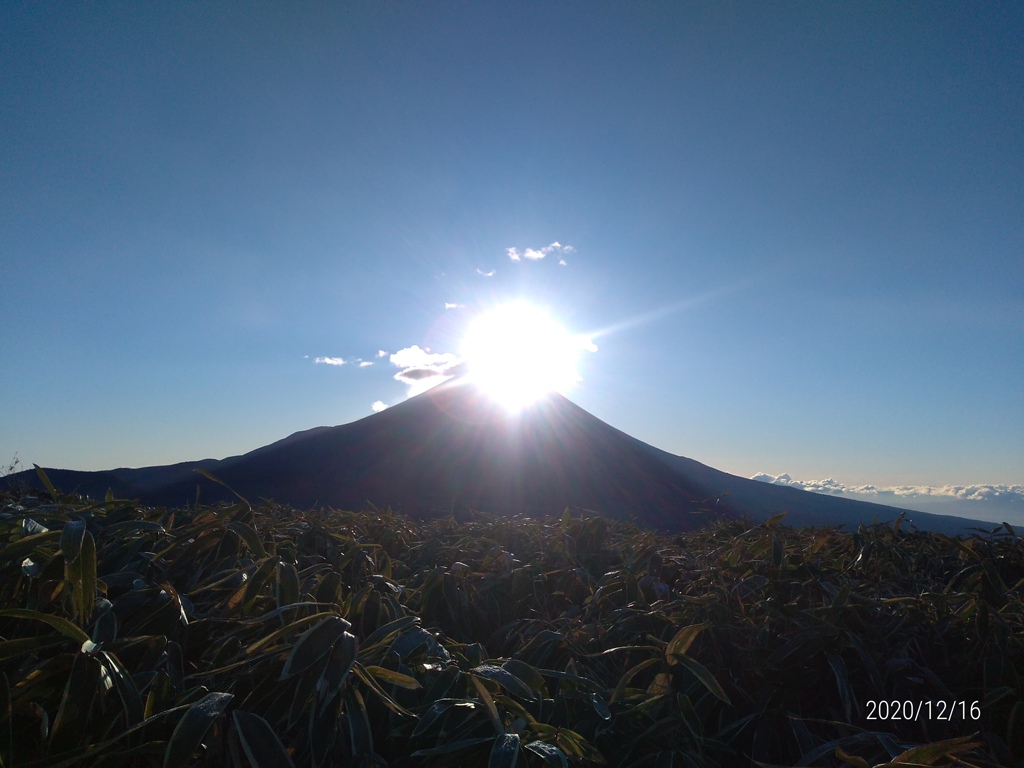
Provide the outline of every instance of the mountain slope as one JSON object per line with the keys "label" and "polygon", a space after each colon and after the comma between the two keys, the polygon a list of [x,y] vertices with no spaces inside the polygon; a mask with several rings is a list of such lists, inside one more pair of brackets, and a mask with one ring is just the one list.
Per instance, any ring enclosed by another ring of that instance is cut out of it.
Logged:
{"label": "mountain slope", "polygon": [[[229,490],[195,473],[196,468],[212,474],[247,499],[268,498],[302,508],[318,504],[358,510],[374,503],[416,516],[473,510],[502,514],[559,514],[568,507],[633,518],[650,527],[687,530],[703,524],[706,515],[747,516],[758,521],[786,510],[788,524],[853,524],[896,518],[903,510],[750,481],[657,449],[616,429],[559,395],[552,395],[511,417],[482,392],[456,379],[385,411],[345,425],[309,429],[237,457],[138,469],[120,469],[101,472],[46,470],[57,487],[100,498],[110,487],[117,496],[136,497],[148,504],[179,505],[195,501],[198,485],[204,503],[235,499]],[[955,532],[974,522],[913,512],[918,527]],[[34,482],[33,473],[22,473],[13,479]]]}

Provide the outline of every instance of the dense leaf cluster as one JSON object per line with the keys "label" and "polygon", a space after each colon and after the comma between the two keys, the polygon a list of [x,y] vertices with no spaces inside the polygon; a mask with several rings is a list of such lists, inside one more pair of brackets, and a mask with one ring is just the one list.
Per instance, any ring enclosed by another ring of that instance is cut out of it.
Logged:
{"label": "dense leaf cluster", "polygon": [[[391,766],[744,765],[1024,765],[1024,543],[1009,526],[960,539],[902,529],[900,522],[848,532],[724,521],[697,532],[669,537],[597,516],[414,521],[387,511],[296,510],[271,504],[157,510],[110,497],[102,503],[62,496],[54,489],[48,498],[4,496],[0,516],[0,763],[4,766]],[[952,718],[868,719],[881,702],[967,702]]]}

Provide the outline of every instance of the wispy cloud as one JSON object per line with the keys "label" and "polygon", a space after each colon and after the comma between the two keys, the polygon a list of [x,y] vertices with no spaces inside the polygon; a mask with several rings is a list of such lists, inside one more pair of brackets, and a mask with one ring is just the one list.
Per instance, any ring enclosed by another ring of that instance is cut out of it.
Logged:
{"label": "wispy cloud", "polygon": [[[480,270],[482,269],[477,268],[476,271],[478,275],[485,277],[492,277],[496,274],[496,270],[492,269],[488,271]],[[514,249],[508,249],[511,250],[516,250]]]}
{"label": "wispy cloud", "polygon": [[414,345],[398,351],[390,356],[390,362],[401,369],[393,378],[409,386],[409,395],[414,396],[442,382],[453,375],[459,361],[454,353],[437,353]]}
{"label": "wispy cloud", "polygon": [[378,413],[388,408],[388,407],[382,400],[377,400],[372,403],[371,408],[375,413]]}
{"label": "wispy cloud", "polygon": [[975,501],[1014,496],[1024,500],[1024,485],[989,484],[932,486],[924,485],[881,486],[871,485],[848,485],[829,477],[821,480],[796,480],[787,473],[776,475],[761,472],[754,475],[751,479],[774,484],[791,486],[815,492],[836,495],[848,494],[897,496],[902,497],[936,497]]}
{"label": "wispy cloud", "polygon": [[[374,362],[364,360],[361,358],[351,358],[347,359],[340,357],[319,356],[314,359],[314,364],[321,364],[335,366],[353,365],[359,368],[366,368],[374,365]],[[387,353],[382,350],[376,355],[379,357],[385,356]]]}
{"label": "wispy cloud", "polygon": [[880,486],[872,485],[847,485],[833,478],[818,480],[797,480],[787,473],[776,475],[762,472],[754,475],[751,479],[772,484],[788,486],[822,494],[851,497],[901,507],[968,516],[981,516],[992,519],[1002,515],[1009,519],[1024,520],[1024,485],[1003,484],[945,485],[941,486],[921,485]]}
{"label": "wispy cloud", "polygon": [[383,358],[388,356],[388,352],[382,349],[377,351],[376,357],[379,358]]}
{"label": "wispy cloud", "polygon": [[446,310],[450,309],[454,309],[465,308],[465,304],[449,302],[444,302],[444,307]]}
{"label": "wispy cloud", "polygon": [[[506,249],[506,253],[510,260],[518,262],[524,259],[531,261],[539,261],[545,258],[552,253],[567,254],[575,252],[575,248],[570,245],[562,245],[559,241],[555,241],[547,245],[539,248],[527,247],[521,250],[517,247],[510,247]],[[559,259],[558,262],[561,266],[566,266],[567,262],[564,257]]]}

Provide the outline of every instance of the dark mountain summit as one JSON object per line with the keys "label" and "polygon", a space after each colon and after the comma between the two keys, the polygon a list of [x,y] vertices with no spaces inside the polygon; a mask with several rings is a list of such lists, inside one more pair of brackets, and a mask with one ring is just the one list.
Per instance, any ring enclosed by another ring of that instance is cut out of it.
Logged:
{"label": "dark mountain summit", "polygon": [[[231,491],[193,471],[207,471],[246,499],[266,498],[303,508],[317,504],[359,510],[371,504],[418,516],[473,510],[501,514],[559,515],[566,507],[633,519],[646,526],[671,529],[698,528],[709,515],[748,516],[757,521],[785,511],[787,524],[844,525],[895,519],[903,510],[756,482],[660,450],[617,430],[556,393],[511,416],[475,387],[457,378],[392,408],[349,424],[306,430],[240,456],[164,466],[91,472],[46,469],[51,480],[64,490],[100,498],[108,491],[155,505],[180,505],[195,501],[198,487],[201,501],[208,503],[235,499]],[[975,521],[909,512],[917,527],[956,532]],[[12,476],[7,481],[37,484],[33,471]]]}

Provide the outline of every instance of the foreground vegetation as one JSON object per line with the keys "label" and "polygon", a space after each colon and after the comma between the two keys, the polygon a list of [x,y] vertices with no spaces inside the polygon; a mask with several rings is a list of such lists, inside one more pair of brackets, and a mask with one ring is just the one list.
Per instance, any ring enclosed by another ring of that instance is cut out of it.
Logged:
{"label": "foreground vegetation", "polygon": [[522,766],[919,765],[1024,766],[1024,544],[1009,525],[960,540],[903,529],[899,522],[848,532],[788,528],[776,519],[760,526],[724,521],[698,532],[668,537],[595,516],[416,521],[385,511],[298,510],[271,504],[155,510],[112,498],[96,503],[52,491],[42,498],[0,495],[0,762],[4,766],[444,766]]}

